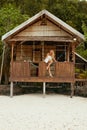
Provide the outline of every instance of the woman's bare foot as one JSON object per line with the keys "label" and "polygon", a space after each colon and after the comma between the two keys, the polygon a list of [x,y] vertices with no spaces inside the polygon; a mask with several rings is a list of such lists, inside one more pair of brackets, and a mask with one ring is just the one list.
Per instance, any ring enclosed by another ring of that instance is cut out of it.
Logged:
{"label": "woman's bare foot", "polygon": [[53,75],[51,74],[48,75],[51,77],[53,77]]}

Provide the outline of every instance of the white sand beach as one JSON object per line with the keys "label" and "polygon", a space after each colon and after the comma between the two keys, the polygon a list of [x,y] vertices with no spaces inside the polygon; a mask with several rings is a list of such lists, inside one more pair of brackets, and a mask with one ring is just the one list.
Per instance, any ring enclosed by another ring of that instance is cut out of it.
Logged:
{"label": "white sand beach", "polygon": [[43,95],[39,94],[29,94],[27,95],[15,96],[12,98],[11,98],[8,96],[0,96],[0,130],[87,130],[87,98],[80,97],[76,97],[70,98],[70,97],[66,95],[50,94],[45,96],[47,97],[43,98]]}

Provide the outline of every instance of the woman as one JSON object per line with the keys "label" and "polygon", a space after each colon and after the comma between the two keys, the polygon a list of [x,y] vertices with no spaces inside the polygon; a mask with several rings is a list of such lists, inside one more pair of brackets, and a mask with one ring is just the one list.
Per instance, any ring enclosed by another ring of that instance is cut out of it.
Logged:
{"label": "woman", "polygon": [[47,65],[47,69],[49,73],[49,76],[52,77],[53,77],[53,76],[50,69],[50,65],[55,61],[56,62],[55,58],[55,54],[53,50],[50,50],[49,54],[48,52],[47,55],[44,61]]}

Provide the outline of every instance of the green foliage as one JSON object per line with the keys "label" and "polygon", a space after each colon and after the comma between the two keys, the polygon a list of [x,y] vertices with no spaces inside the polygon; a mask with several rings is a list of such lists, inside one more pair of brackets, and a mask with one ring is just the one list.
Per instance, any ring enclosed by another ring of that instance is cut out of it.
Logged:
{"label": "green foliage", "polygon": [[76,50],[78,54],[79,54],[86,59],[87,59],[87,49],[85,49],[84,44],[85,43],[83,43],[79,45]]}
{"label": "green foliage", "polygon": [[81,78],[86,79],[87,77],[87,70],[83,70],[81,69],[75,68],[76,78]]}
{"label": "green foliage", "polygon": [[[1,8],[0,11],[0,38],[1,40],[1,36],[15,27],[27,19],[28,19],[28,16],[27,15],[23,15],[21,14],[19,9],[18,9],[14,6],[10,4],[6,5],[6,6]],[[2,42],[0,42],[0,55],[2,52],[2,46],[3,48]]]}
{"label": "green foliage", "polygon": [[75,73],[80,73],[80,69],[76,68],[75,69]]}
{"label": "green foliage", "polygon": [[86,59],[87,59],[87,27],[85,23],[83,21],[82,25],[82,29],[84,33],[85,39],[84,43],[82,43],[79,47],[78,45],[77,51],[78,53]]}
{"label": "green foliage", "polygon": [[[9,5],[6,5],[0,9],[0,39],[1,37],[1,36],[15,27],[20,24],[27,19],[28,19],[28,15],[25,15],[21,14],[20,10],[15,7],[15,6],[11,4],[7,4]],[[10,59],[10,49],[6,44],[4,58],[3,74],[3,75],[5,79],[5,84],[9,83],[8,82],[9,73]],[[0,42],[0,56],[2,53],[3,45],[1,41]]]}
{"label": "green foliage", "polygon": [[83,20],[82,25],[82,29],[84,33],[85,39],[84,43],[80,44],[81,45],[77,47],[77,52],[86,59],[87,59],[87,26],[85,22]]}
{"label": "green foliage", "polygon": [[82,26],[82,27],[85,37],[86,42],[87,40],[87,26],[83,21]]}
{"label": "green foliage", "polygon": [[3,34],[14,28],[14,27],[18,25],[24,21],[27,20],[25,19],[29,17],[27,15],[23,15],[21,14],[19,9],[18,9],[14,6],[10,4],[8,5],[7,5],[4,7],[0,9],[0,37],[2,33]]}
{"label": "green foliage", "polygon": [[61,0],[21,0],[23,1],[19,0],[6,0],[8,1],[3,0],[1,1],[0,2],[1,7],[5,7],[3,6],[5,5],[9,6],[7,5],[11,4],[16,6],[17,10],[20,10],[21,14],[28,14],[30,17],[34,15],[40,11],[40,10],[45,9],[46,9],[55,15],[60,18],[64,21],[69,24],[73,27],[77,29],[79,31],[83,33],[83,31],[81,27],[82,27],[82,22],[84,21],[86,24],[87,26],[87,1],[83,0],[82,1],[78,0],[63,0],[61,3]]}

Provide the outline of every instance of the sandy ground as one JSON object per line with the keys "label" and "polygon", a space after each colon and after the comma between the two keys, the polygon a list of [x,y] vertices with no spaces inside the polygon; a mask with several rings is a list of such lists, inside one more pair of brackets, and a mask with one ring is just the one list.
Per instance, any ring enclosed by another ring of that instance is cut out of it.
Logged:
{"label": "sandy ground", "polygon": [[62,95],[54,94],[46,95],[45,99],[41,94],[28,94],[30,95],[13,96],[15,97],[11,98],[8,96],[0,96],[0,130],[87,130],[87,98],[77,97],[69,98],[71,97]]}

